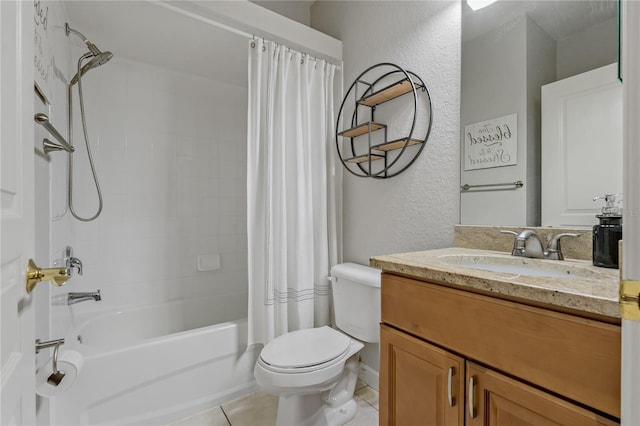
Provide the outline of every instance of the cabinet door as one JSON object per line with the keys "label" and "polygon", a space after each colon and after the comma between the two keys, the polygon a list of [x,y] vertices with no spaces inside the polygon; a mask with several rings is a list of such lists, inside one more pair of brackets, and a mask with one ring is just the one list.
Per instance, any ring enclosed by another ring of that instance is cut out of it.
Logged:
{"label": "cabinet door", "polygon": [[379,416],[381,426],[392,425],[404,426],[408,425],[451,426],[463,425],[464,415],[463,409],[464,399],[464,359],[385,325],[381,325],[380,407]]}
{"label": "cabinet door", "polygon": [[466,369],[467,393],[466,426],[532,426],[565,425],[585,426],[596,425],[614,425],[615,423],[592,412],[542,391],[507,377],[496,372],[467,361]]}

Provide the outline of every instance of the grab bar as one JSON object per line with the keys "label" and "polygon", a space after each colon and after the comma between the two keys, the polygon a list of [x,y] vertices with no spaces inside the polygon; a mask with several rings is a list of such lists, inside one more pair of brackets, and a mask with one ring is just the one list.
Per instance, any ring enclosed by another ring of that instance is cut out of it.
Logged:
{"label": "grab bar", "polygon": [[475,188],[495,187],[514,186],[514,188],[501,188],[504,189],[515,189],[523,187],[524,183],[521,181],[514,182],[503,183],[489,184],[485,184],[473,185],[465,184],[460,187],[462,192],[470,191],[468,190]]}
{"label": "grab bar", "polygon": [[43,113],[37,113],[34,117],[35,122],[41,125],[56,139],[60,142],[60,145],[56,145],[47,139],[46,138],[44,142],[45,152],[49,153],[47,152],[54,150],[63,150],[70,153],[74,152],[75,150],[57,130],[51,123],[47,115]]}

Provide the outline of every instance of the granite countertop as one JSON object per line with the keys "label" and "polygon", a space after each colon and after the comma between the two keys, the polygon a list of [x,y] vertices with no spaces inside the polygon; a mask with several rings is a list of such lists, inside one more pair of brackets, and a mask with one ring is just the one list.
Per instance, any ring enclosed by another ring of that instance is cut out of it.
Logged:
{"label": "granite countertop", "polygon": [[[590,261],[568,259],[563,261],[558,261],[515,257],[508,253],[496,251],[455,247],[450,248],[377,256],[371,258],[370,265],[386,272],[397,273],[436,283],[455,286],[461,288],[516,299],[614,318],[620,318],[618,302],[619,273],[618,269],[595,268]],[[491,263],[526,267],[532,269],[544,267],[546,271],[552,270],[556,276],[537,276],[506,272],[489,271],[475,268],[470,265],[486,262],[488,258]]]}

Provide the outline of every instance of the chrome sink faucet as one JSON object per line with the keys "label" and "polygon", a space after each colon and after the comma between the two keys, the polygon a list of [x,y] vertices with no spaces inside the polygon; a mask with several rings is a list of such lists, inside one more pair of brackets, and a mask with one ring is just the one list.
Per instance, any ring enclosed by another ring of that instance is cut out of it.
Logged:
{"label": "chrome sink faucet", "polygon": [[548,244],[546,252],[543,248],[541,240],[535,232],[531,230],[524,230],[519,233],[508,230],[501,230],[500,233],[511,234],[515,236],[512,254],[514,256],[555,260],[564,260],[560,242],[562,237],[579,237],[579,234],[567,233],[563,233],[554,235]]}
{"label": "chrome sink faucet", "polygon": [[515,235],[514,245],[512,251],[512,256],[519,256],[535,258],[544,258],[544,251],[542,247],[542,243],[536,233],[531,230],[525,230],[519,233],[513,231],[501,230],[500,232],[502,233]]}
{"label": "chrome sink faucet", "polygon": [[72,292],[68,293],[67,300],[67,305],[71,305],[80,302],[93,300],[97,301],[101,301],[101,292],[102,291],[98,290],[94,292]]}

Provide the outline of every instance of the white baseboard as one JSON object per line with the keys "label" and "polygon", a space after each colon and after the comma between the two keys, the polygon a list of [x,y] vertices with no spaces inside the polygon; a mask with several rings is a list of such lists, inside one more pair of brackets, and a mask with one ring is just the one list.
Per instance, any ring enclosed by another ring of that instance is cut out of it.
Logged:
{"label": "white baseboard", "polygon": [[365,383],[369,386],[377,391],[379,390],[379,372],[361,362],[360,363],[359,368],[359,372],[358,376],[361,381]]}

